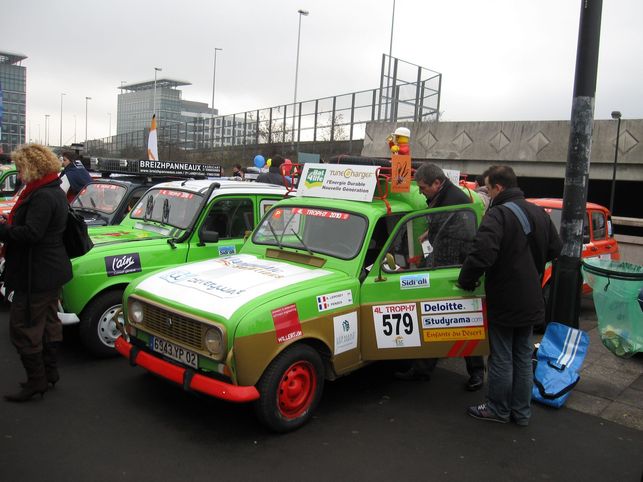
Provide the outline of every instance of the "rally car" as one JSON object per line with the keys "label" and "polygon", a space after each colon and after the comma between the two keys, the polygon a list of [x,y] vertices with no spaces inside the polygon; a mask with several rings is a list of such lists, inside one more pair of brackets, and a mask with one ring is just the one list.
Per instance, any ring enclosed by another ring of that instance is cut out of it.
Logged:
{"label": "rally car", "polygon": [[188,262],[237,253],[243,243],[246,233],[251,231],[264,213],[287,193],[287,188],[265,184],[223,180],[184,180],[158,184],[147,191],[119,225],[90,227],[89,233],[95,246],[86,254],[72,260],[73,279],[63,286],[59,318],[66,324],[79,324],[80,337],[85,346],[97,356],[115,355],[114,341],[120,334],[118,327],[123,292],[128,283],[142,274]]}
{"label": "rally car", "polygon": [[[430,357],[457,357],[488,354],[487,328],[483,285],[470,294],[456,284],[461,265],[471,246],[484,208],[475,192],[471,204],[426,210],[426,200],[413,182],[407,192],[391,193],[391,176],[377,166],[306,165],[299,181],[297,196],[282,200],[271,209],[238,254],[177,266],[140,277],[129,285],[124,294],[125,335],[116,340],[116,349],[131,362],[190,390],[233,402],[254,402],[258,418],[272,430],[284,432],[298,428],[309,420],[323,392],[324,382],[352,372],[373,361]],[[427,229],[432,233],[430,247],[417,239]]]}

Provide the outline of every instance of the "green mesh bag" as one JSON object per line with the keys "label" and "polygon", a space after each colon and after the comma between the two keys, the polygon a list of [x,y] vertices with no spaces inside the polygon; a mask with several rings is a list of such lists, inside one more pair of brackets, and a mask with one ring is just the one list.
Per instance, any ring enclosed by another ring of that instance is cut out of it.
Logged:
{"label": "green mesh bag", "polygon": [[582,269],[584,280],[593,289],[593,297],[598,320],[598,329],[602,342],[611,352],[620,357],[629,357],[643,350],[643,312],[638,300],[639,293],[643,287],[643,266],[617,261],[595,258],[589,258],[582,261]]}

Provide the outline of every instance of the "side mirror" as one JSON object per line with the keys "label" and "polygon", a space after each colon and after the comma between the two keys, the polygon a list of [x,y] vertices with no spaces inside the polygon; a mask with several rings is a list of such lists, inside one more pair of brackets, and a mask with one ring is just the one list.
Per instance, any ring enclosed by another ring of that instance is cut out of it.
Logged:
{"label": "side mirror", "polygon": [[200,240],[199,246],[203,246],[206,243],[215,243],[219,241],[219,233],[215,231],[211,231],[203,229],[201,229],[199,233],[199,242]]}
{"label": "side mirror", "polygon": [[386,253],[385,258],[383,262],[390,271],[396,271],[397,267],[395,260],[392,254],[390,253]]}

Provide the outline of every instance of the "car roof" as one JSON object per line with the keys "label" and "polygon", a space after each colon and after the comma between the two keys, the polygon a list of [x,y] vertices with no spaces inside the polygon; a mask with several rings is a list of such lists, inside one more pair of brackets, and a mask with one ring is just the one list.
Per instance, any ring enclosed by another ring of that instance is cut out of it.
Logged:
{"label": "car roof", "polygon": [[[560,198],[529,198],[525,200],[533,203],[543,207],[558,209],[562,209],[563,200]],[[602,210],[608,212],[610,211],[605,207],[601,205],[594,203],[590,202],[586,202],[586,209]]]}

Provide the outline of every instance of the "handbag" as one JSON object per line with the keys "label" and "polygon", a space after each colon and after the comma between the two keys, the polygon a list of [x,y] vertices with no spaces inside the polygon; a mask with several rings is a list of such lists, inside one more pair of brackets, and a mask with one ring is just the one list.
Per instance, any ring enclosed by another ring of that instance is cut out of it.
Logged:
{"label": "handbag", "polygon": [[69,258],[75,258],[83,255],[90,251],[93,246],[93,243],[88,233],[88,229],[83,217],[70,208],[69,207],[66,226],[63,236],[63,242]]}

